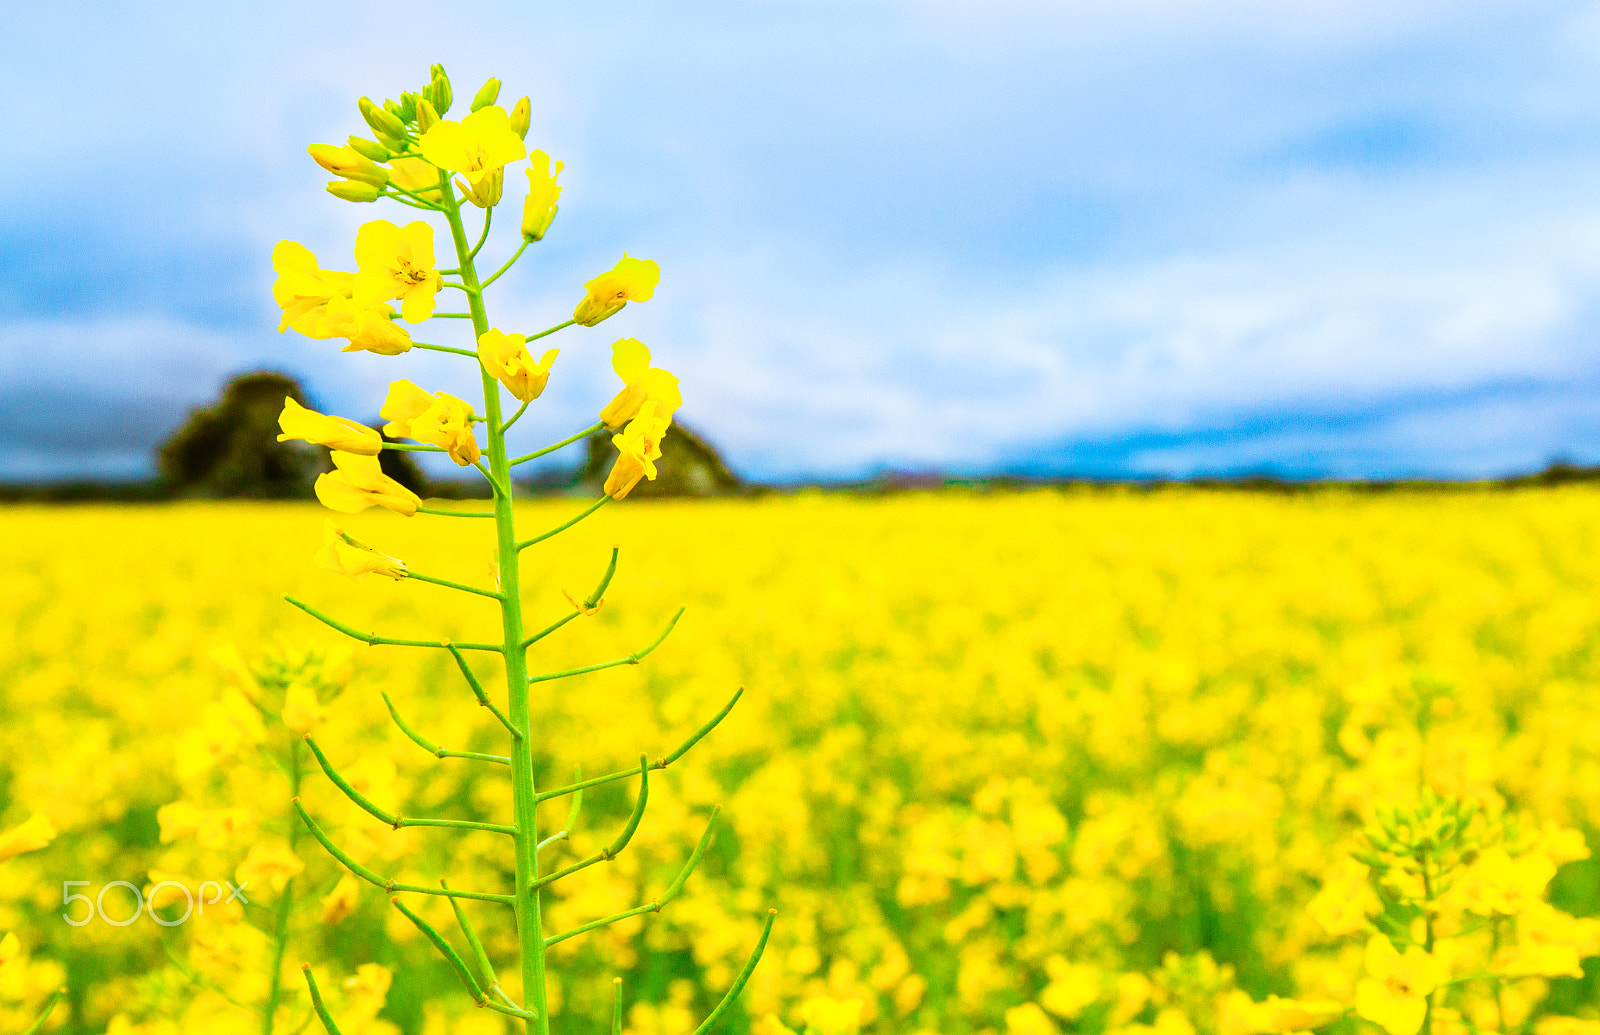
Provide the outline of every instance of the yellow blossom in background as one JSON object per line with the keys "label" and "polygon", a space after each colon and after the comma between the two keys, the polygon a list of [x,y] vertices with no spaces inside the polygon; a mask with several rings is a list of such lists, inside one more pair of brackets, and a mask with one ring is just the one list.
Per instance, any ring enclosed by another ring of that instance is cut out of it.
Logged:
{"label": "yellow blossom in background", "polygon": [[0,941],[0,968],[4,967],[19,955],[21,948],[21,942],[15,932],[8,932]]}
{"label": "yellow blossom in background", "polygon": [[353,577],[369,574],[376,574],[399,580],[407,577],[407,570],[403,561],[386,555],[344,533],[332,520],[324,522],[324,545],[316,556],[316,565],[326,570]]}
{"label": "yellow blossom in background", "polygon": [[352,874],[345,873],[331,891],[320,900],[322,908],[321,919],[324,924],[336,924],[351,914],[359,900],[360,884]]}
{"label": "yellow blossom in background", "polygon": [[389,421],[383,432],[392,438],[407,438],[443,447],[457,464],[465,467],[477,462],[481,453],[472,431],[473,407],[463,400],[442,392],[428,393],[409,380],[400,380],[391,383],[388,395],[379,415]]}
{"label": "yellow blossom in background", "polygon": [[336,470],[319,476],[314,485],[315,496],[328,508],[343,513],[358,513],[376,504],[406,516],[414,515],[421,501],[413,492],[383,473],[377,457],[336,451],[331,454]]}
{"label": "yellow blossom in background", "polygon": [[301,440],[356,454],[375,456],[381,451],[382,439],[377,431],[346,418],[322,414],[302,406],[291,397],[285,397],[284,407],[278,421],[282,433],[277,437],[277,441]]}
{"label": "yellow blossom in background", "polygon": [[1335,1020],[1345,1013],[1344,1005],[1330,1000],[1299,1000],[1269,995],[1259,1007],[1262,1026],[1261,1031],[1271,1033],[1289,1033],[1321,1027]]}
{"label": "yellow blossom in background", "polygon": [[1005,1014],[1005,1022],[1008,1035],[1058,1035],[1059,1029],[1039,1005],[1030,1002],[1007,1010]]}
{"label": "yellow blossom in background", "polygon": [[1416,1035],[1426,1013],[1428,996],[1446,976],[1444,970],[1433,957],[1417,946],[1410,946],[1403,955],[1383,935],[1375,935],[1368,941],[1365,957],[1367,976],[1358,982],[1356,990],[1356,1010],[1360,1016],[1381,1026],[1391,1035]]}
{"label": "yellow blossom in background", "polygon": [[1503,949],[1493,962],[1496,968],[1511,976],[1583,977],[1580,959],[1600,954],[1600,920],[1574,917],[1542,901],[1533,901],[1522,908],[1516,919],[1517,943]]}
{"label": "yellow blossom in background", "polygon": [[282,893],[289,881],[304,870],[304,864],[285,844],[275,841],[261,841],[254,845],[247,856],[236,868],[235,877],[241,884],[255,887],[259,890],[269,886],[275,893]]}
{"label": "yellow blossom in background", "polygon": [[416,220],[401,227],[383,219],[363,224],[358,230],[354,248],[358,269],[353,285],[354,298],[367,303],[401,299],[401,317],[411,323],[421,322],[432,315],[443,278],[434,266],[433,229],[427,222]]}
{"label": "yellow blossom in background", "polygon": [[0,861],[43,848],[50,844],[57,837],[57,830],[47,817],[40,813],[34,813],[28,820],[0,834]]}
{"label": "yellow blossom in background", "polygon": [[600,420],[614,431],[633,419],[648,401],[657,404],[657,414],[669,420],[682,404],[678,378],[666,370],[650,366],[651,357],[648,347],[636,339],[626,338],[614,342],[612,348],[612,367],[625,386],[601,411]]}
{"label": "yellow blossom in background", "polygon": [[860,1028],[863,1002],[858,999],[841,1000],[824,995],[810,997],[801,1005],[800,1015],[805,1024],[807,1035],[856,1035]]}
{"label": "yellow blossom in background", "polygon": [[575,309],[573,318],[579,325],[592,326],[620,311],[629,301],[647,301],[652,297],[660,275],[659,265],[653,261],[631,258],[624,254],[623,258],[610,270],[586,282],[586,294]]}
{"label": "yellow blossom in background", "polygon": [[552,171],[550,155],[542,150],[534,150],[529,155],[529,166],[526,171],[529,181],[529,190],[524,203],[521,231],[524,238],[533,241],[541,240],[558,211],[558,201],[562,189],[556,182],[557,177],[564,167],[562,162],[556,161]]}
{"label": "yellow blossom in background", "polygon": [[438,167],[466,175],[466,183],[457,182],[467,200],[481,208],[498,203],[503,187],[503,166],[521,159],[527,154],[522,138],[513,130],[508,112],[495,104],[471,113],[459,122],[442,119],[424,132],[419,143],[423,157]]}
{"label": "yellow blossom in background", "polygon": [[1044,965],[1050,982],[1038,995],[1039,1004],[1055,1015],[1067,1020],[1075,1019],[1084,1009],[1099,999],[1104,977],[1101,969],[1091,964],[1068,962],[1064,957],[1057,955],[1048,959]]}
{"label": "yellow blossom in background", "polygon": [[1557,869],[1546,855],[1537,851],[1514,858],[1503,848],[1495,847],[1482,853],[1468,868],[1454,892],[1465,908],[1481,914],[1515,915],[1543,896],[1544,891]]}
{"label": "yellow blossom in background", "polygon": [[287,728],[298,735],[305,736],[312,732],[327,719],[327,713],[318,702],[315,690],[302,682],[291,683],[287,689],[281,716],[282,721]]}
{"label": "yellow blossom in background", "polygon": [[507,334],[492,328],[480,337],[478,343],[478,355],[490,375],[500,381],[513,396],[525,402],[538,398],[542,393],[548,381],[551,368],[560,350],[554,348],[546,349],[536,363],[527,348],[525,335]]}
{"label": "yellow blossom in background", "polygon": [[156,813],[160,832],[160,840],[165,843],[187,839],[196,835],[205,821],[205,813],[189,802],[177,801],[161,806]]}

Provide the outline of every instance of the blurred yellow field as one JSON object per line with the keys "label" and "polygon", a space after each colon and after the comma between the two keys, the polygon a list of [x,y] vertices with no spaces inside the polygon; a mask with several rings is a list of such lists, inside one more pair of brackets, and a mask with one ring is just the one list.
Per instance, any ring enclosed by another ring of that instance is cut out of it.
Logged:
{"label": "blurred yellow field", "polygon": [[[605,607],[537,644],[535,673],[623,657],[653,640],[679,605],[686,616],[644,663],[535,686],[540,788],[670,751],[744,686],[744,698],[704,743],[652,780],[648,814],[626,853],[554,887],[544,923],[552,933],[659,895],[720,803],[723,826],[683,897],[663,911],[554,945],[553,1027],[601,1031],[620,974],[633,1035],[684,1035],[741,966],[769,905],[781,910],[771,945],[742,1003],[751,1023],[879,1032],[1130,1031],[1239,1035],[1230,991],[1353,1002],[1366,939],[1329,921],[1327,888],[1349,880],[1351,838],[1378,803],[1411,804],[1422,785],[1515,817],[1557,865],[1548,898],[1578,917],[1600,911],[1596,871],[1561,827],[1593,837],[1600,796],[1599,491],[1552,490],[1270,494],[1114,490],[858,497],[815,493],[741,501],[615,504],[524,558],[530,628],[564,617],[621,548]],[[313,567],[325,512],[311,505],[198,504],[0,510],[0,828],[43,814],[59,835],[0,864],[0,930],[19,934],[20,956],[0,969],[0,1030],[21,1030],[43,996],[70,974],[73,1029],[133,1033],[257,1030],[250,1012],[274,970],[268,940],[285,888],[296,889],[283,965],[287,1031],[310,1018],[298,966],[309,961],[340,1000],[345,1031],[511,1031],[453,990],[451,972],[374,887],[356,884],[292,821],[289,780],[268,759],[291,735],[244,706],[227,647],[254,669],[275,665],[319,694],[321,748],[366,796],[409,814],[506,821],[511,792],[472,760],[432,758],[395,728],[379,694],[438,746],[489,753],[504,739],[443,651],[354,644],[283,601],[287,593],[363,630],[473,642],[498,635],[494,605],[413,581],[353,580]],[[407,882],[502,890],[510,876],[509,850],[489,831],[392,830],[358,810],[310,763],[299,792],[308,812],[370,868]],[[422,572],[481,586],[491,581],[491,523],[378,513],[349,518],[345,528]],[[1597,979],[1537,973],[1479,989],[1464,956],[1448,1001],[1458,1030],[1520,1030],[1550,1013],[1593,1017]],[[250,876],[250,906],[171,923],[176,897],[132,920],[132,887],[220,885]],[[605,845],[631,810],[631,782],[591,791],[572,837],[547,850],[556,867]],[[508,916],[468,903],[491,959],[515,952]],[[518,505],[521,529],[555,526],[585,503],[554,499]],[[83,927],[62,919],[64,881],[101,903]],[[469,656],[493,699],[504,695],[497,666]],[[451,909],[433,898],[415,907],[443,928]],[[568,803],[555,800],[542,825],[560,831]]]}

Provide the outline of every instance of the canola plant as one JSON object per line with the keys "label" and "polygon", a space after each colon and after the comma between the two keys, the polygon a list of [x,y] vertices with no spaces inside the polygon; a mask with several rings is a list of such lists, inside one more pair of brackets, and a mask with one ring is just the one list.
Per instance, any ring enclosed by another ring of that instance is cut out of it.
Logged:
{"label": "canola plant", "polygon": [[[719,829],[672,906],[550,945],[546,1007],[553,1031],[588,1032],[617,1020],[630,1035],[687,1035],[744,969],[770,903],[783,914],[729,1024],[761,1031],[1158,1035],[1254,1035],[1267,1032],[1595,1035],[1598,872],[1590,856],[1600,779],[1594,550],[1600,492],[1570,489],[1266,495],[1176,490],[799,496],[604,506],[519,573],[539,627],[570,614],[614,546],[622,552],[606,606],[539,644],[549,670],[576,668],[657,636],[662,614],[688,610],[649,659],[540,686],[532,771],[539,788],[669,755],[727,703],[729,686],[750,688],[713,733],[650,780],[649,813],[622,854],[553,885],[543,905],[547,938],[671,890],[720,803]],[[494,888],[514,878],[499,831],[385,825],[324,776],[294,725],[304,725],[352,790],[398,817],[452,816],[494,824],[514,808],[512,788],[467,753],[495,754],[504,727],[474,701],[449,651],[364,646],[282,604],[284,594],[391,637],[483,642],[501,625],[495,601],[434,586],[317,568],[321,517],[311,505],[190,504],[135,508],[7,508],[0,548],[5,833],[0,842],[0,1027],[23,1030],[55,987],[70,989],[49,1024],[122,1034],[257,1030],[275,979],[281,1031],[316,1022],[298,968],[308,962],[344,1032],[501,1032],[523,1021],[476,1007],[426,934],[295,825],[293,774],[282,760],[301,745],[300,804],[352,861],[401,885]],[[376,508],[344,519],[344,531],[448,582],[486,578],[497,539],[488,521],[407,519]],[[549,873],[582,863],[610,845],[638,802],[620,782],[590,789],[575,824],[566,800],[539,805]],[[476,975],[482,958],[516,998],[518,938],[509,912],[472,904],[473,945],[441,896],[411,907]],[[518,526],[546,529],[570,519],[581,500],[517,502]],[[250,900],[184,909],[206,881]],[[63,882],[100,903],[110,923],[63,903]],[[496,707],[507,699],[503,671],[478,676]],[[433,749],[396,733],[396,714]]]}

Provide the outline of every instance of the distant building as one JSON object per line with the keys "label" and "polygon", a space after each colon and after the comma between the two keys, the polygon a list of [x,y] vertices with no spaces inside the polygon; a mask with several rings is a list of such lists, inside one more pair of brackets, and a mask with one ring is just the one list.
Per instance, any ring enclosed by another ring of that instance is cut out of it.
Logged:
{"label": "distant building", "polygon": [[[731,471],[714,447],[700,435],[674,421],[663,438],[661,445],[662,457],[656,461],[658,476],[654,481],[642,480],[631,492],[629,498],[699,497],[739,493],[745,490],[744,482]],[[611,433],[601,431],[587,440],[587,458],[579,476],[579,483],[587,489],[598,492],[618,455]]]}

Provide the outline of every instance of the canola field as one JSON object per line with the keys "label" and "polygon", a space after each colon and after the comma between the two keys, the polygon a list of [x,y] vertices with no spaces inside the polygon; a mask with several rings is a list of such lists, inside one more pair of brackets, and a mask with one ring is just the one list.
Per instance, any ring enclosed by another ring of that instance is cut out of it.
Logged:
{"label": "canola field", "polygon": [[[1600,491],[1574,488],[1275,495],[1188,490],[914,494],[877,498],[811,493],[752,500],[614,504],[523,560],[531,627],[564,617],[621,547],[606,605],[536,645],[534,672],[623,657],[653,640],[679,605],[686,615],[645,662],[538,685],[535,730],[542,788],[661,757],[745,688],[731,714],[696,749],[652,777],[646,817],[624,853],[557,884],[545,904],[546,930],[564,930],[662,894],[721,805],[716,838],[675,903],[553,946],[552,1027],[562,1033],[608,1030],[617,975],[629,1035],[686,1035],[741,967],[769,906],[780,910],[770,945],[726,1030],[1014,1035],[1230,1035],[1311,1029],[1407,1035],[1425,1020],[1434,1033],[1599,1033],[1600,872],[1587,856],[1600,814]],[[496,638],[494,605],[413,580],[349,579],[313,566],[324,514],[313,505],[201,504],[0,510],[0,934],[0,1031],[22,1031],[52,988],[70,990],[45,1030],[126,1034],[315,1030],[299,969],[311,963],[347,1033],[501,1033],[512,1028],[462,997],[450,969],[377,888],[352,880],[295,818],[293,798],[370,870],[412,884],[501,889],[512,863],[493,831],[386,827],[333,787],[273,711],[292,712],[359,792],[408,816],[453,815],[504,822],[511,794],[474,759],[433,757],[398,730],[383,700],[435,746],[492,753],[498,730],[443,650],[355,644],[283,601],[290,594],[362,630],[398,637]],[[1351,853],[1364,823],[1435,795],[1470,803],[1505,826],[1504,847],[1463,854],[1462,902],[1426,916],[1428,959],[1373,947],[1371,919],[1389,893]],[[489,523],[383,513],[352,516],[345,526],[439,577],[480,584],[492,577]],[[595,788],[544,866],[562,866],[607,844],[634,807],[629,782]],[[507,916],[466,903],[490,961],[514,954]],[[520,529],[564,522],[583,500],[519,504]],[[453,929],[449,904],[431,897],[414,908],[440,930]],[[504,693],[493,664],[470,657],[492,699]],[[568,822],[566,799],[542,805],[552,833]],[[241,881],[248,904],[220,901]]]}

